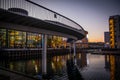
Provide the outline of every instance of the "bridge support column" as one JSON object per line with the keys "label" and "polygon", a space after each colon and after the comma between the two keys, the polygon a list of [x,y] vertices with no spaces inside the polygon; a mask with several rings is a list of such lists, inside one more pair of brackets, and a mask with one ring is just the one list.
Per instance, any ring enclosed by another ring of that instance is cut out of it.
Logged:
{"label": "bridge support column", "polygon": [[42,36],[42,71],[43,79],[47,73],[47,36],[48,35],[44,34]]}
{"label": "bridge support column", "polygon": [[75,39],[73,42],[73,56],[74,56],[73,60],[75,65],[77,64],[76,61],[76,48]]}

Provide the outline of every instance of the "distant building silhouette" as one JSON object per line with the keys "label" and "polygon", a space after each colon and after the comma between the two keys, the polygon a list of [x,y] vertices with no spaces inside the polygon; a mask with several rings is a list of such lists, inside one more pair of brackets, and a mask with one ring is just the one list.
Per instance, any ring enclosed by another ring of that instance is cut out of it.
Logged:
{"label": "distant building silhouette", "polygon": [[108,47],[109,47],[109,46],[110,42],[109,44],[110,40],[110,33],[108,32],[104,32],[104,39],[105,45],[103,46]]}
{"label": "distant building silhouette", "polygon": [[81,40],[78,40],[76,43],[76,47],[79,48],[88,48],[88,31],[85,31],[86,37]]}

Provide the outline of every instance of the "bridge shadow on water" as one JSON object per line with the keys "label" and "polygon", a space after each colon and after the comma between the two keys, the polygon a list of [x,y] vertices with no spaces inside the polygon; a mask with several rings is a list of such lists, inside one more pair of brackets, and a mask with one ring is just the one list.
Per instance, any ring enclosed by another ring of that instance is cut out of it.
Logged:
{"label": "bridge shadow on water", "polygon": [[71,80],[84,80],[79,70],[75,64],[74,65],[73,59],[69,59],[71,60],[67,60],[66,66],[67,64],[67,69],[68,79]]}

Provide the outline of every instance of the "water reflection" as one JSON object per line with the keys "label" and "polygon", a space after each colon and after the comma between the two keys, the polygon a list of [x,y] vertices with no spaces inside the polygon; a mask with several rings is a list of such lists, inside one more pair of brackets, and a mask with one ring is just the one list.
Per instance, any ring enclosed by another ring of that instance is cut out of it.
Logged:
{"label": "water reflection", "polygon": [[80,69],[84,69],[87,65],[87,56],[86,58],[87,54],[83,53],[80,53],[76,55],[77,60],[77,64]]}
{"label": "water reflection", "polygon": [[82,74],[84,79],[87,80],[110,80],[109,72],[106,71],[104,67],[105,67],[105,59],[104,55],[95,55],[87,54],[86,58],[87,56],[87,65],[88,66],[84,67],[85,68],[81,70],[81,74]]}
{"label": "water reflection", "polygon": [[[15,61],[8,60],[0,61],[0,66],[2,66],[11,70],[20,72],[30,75],[34,76],[37,75],[41,75],[42,69],[42,65],[41,67],[42,63],[41,58],[37,59],[25,60],[13,60]],[[51,75],[52,76],[57,75],[59,76],[63,75],[63,74],[66,70],[66,62],[69,58],[70,60],[70,55],[68,54],[69,55],[54,56],[49,56],[47,59],[47,73]]]}
{"label": "water reflection", "polygon": [[86,58],[87,56],[87,66],[85,66],[83,70],[83,68],[81,68],[81,73],[85,80],[120,80],[120,56],[116,55],[97,55],[99,54],[95,55],[91,54],[87,54]]}
{"label": "water reflection", "polygon": [[58,72],[62,72],[60,71],[56,71],[58,70],[62,70],[63,71],[66,65],[67,56],[54,56],[52,59],[51,66],[52,64],[52,68],[54,72],[54,73]]}
{"label": "water reflection", "polygon": [[48,72],[47,73],[52,75],[52,76],[56,75],[60,76],[65,75],[62,73],[65,73],[66,69],[66,61],[69,59],[70,55],[60,55],[62,56],[57,56],[49,57],[48,59],[47,66],[48,64],[47,70]]}
{"label": "water reflection", "polygon": [[[85,80],[118,80],[120,79],[119,75],[120,77],[120,56],[116,55],[99,55],[83,53],[78,53],[76,57],[78,68],[79,66],[80,72],[81,74],[84,79]],[[42,70],[41,70],[42,68],[41,63],[42,65],[41,60],[41,58],[37,59],[23,60],[18,60],[14,61],[8,60],[0,61],[0,66],[2,66],[8,68],[8,69],[24,73],[30,75],[34,76],[40,74],[41,74]],[[47,61],[47,73],[51,75],[52,76],[64,76],[66,72],[67,68],[66,70],[66,65],[67,59],[68,61],[71,57],[69,53],[68,55],[51,56],[48,56]]]}
{"label": "water reflection", "polygon": [[116,55],[105,55],[105,57],[106,69],[110,71],[110,80],[120,80],[120,56]]}
{"label": "water reflection", "polygon": [[16,61],[4,60],[6,61],[1,61],[0,64],[0,66],[3,66],[11,70],[20,72],[31,75],[35,75],[39,73],[40,71],[41,73],[41,60],[28,60]]}

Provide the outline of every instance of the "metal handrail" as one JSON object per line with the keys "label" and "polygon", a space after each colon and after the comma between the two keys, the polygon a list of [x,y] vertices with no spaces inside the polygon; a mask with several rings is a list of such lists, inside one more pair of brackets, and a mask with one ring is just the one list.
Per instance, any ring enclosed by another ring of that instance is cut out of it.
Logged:
{"label": "metal handrail", "polygon": [[55,14],[60,15],[60,16],[65,18],[69,20],[77,25],[83,30],[84,30],[79,24],[69,18],[62,15],[52,10],[45,7],[34,2],[30,0],[25,0],[27,1],[38,6],[43,8],[49,11],[54,13]]}
{"label": "metal handrail", "polygon": [[68,25],[70,27],[74,28],[78,30],[80,30],[84,32],[85,31],[79,24],[72,20],[54,11],[49,9],[34,2],[30,0],[0,0],[0,8],[8,10],[10,8],[20,8],[25,10],[28,11],[28,16],[29,16],[40,19],[45,20],[53,21],[58,22],[62,24]]}

